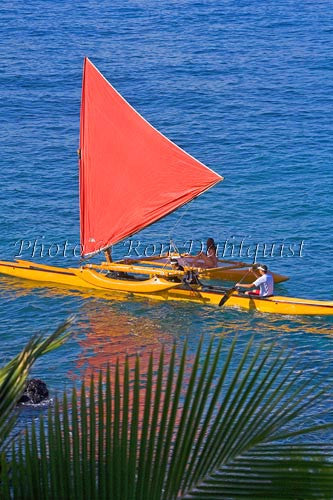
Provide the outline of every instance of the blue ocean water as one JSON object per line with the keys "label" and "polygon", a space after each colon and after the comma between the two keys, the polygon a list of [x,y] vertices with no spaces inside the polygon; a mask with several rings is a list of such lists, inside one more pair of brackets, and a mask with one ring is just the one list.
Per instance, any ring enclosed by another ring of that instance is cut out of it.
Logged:
{"label": "blue ocean water", "polygon": [[[76,150],[78,146],[80,99],[83,57],[87,55],[115,87],[148,121],[180,146],[225,177],[224,181],[183,209],[141,232],[135,241],[144,249],[148,244],[167,241],[170,235],[180,246],[193,240],[195,250],[209,235],[214,237],[225,256],[251,261],[257,251],[257,258],[291,279],[277,289],[282,294],[332,300],[332,219],[332,168],[333,22],[331,1],[251,1],[122,1],[90,0],[71,2],[48,0],[30,2],[2,0],[0,7],[2,30],[0,38],[1,70],[0,199],[1,259],[12,259],[16,256],[51,264],[76,265],[75,248],[79,241],[78,171]],[[288,348],[304,373],[313,372],[318,380],[332,378],[332,320],[323,318],[289,318],[183,304],[143,300],[121,301],[53,288],[37,287],[0,277],[0,363],[10,359],[35,331],[49,331],[71,314],[76,314],[75,337],[61,349],[35,364],[34,373],[46,381],[52,393],[62,390],[64,382],[69,386],[86,367],[103,367],[109,358],[127,352],[147,352],[161,345],[188,338],[193,350],[202,334],[232,337],[237,331],[242,346],[254,333],[256,342],[274,338],[278,348]],[[120,256],[128,251],[129,241],[119,244],[114,253]]]}

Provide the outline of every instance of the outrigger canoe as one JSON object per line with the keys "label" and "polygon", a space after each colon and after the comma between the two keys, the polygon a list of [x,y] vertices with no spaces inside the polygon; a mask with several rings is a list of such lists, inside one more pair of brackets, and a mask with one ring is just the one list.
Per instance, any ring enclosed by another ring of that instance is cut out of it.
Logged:
{"label": "outrigger canoe", "polygon": [[[185,284],[181,281],[173,282],[169,279],[181,279],[183,272],[155,269],[163,275],[159,276],[150,274],[148,279],[134,277],[154,272],[151,267],[135,266],[103,263],[99,265],[88,264],[79,268],[64,268],[33,263],[28,261],[19,260],[15,262],[0,261],[0,273],[37,282],[43,282],[45,286],[57,284],[69,286],[76,289],[87,289],[92,293],[96,291],[110,292],[112,298],[112,292],[121,292],[161,300],[184,301],[209,305],[219,305],[227,290],[220,287],[201,285],[191,285]],[[235,307],[250,311],[286,315],[333,315],[333,301],[321,301],[281,296],[263,297],[251,296],[235,291],[229,298],[224,307]],[[118,279],[108,277],[108,273],[123,272],[124,276]],[[127,271],[134,272],[131,276],[126,277]]]}
{"label": "outrigger canoe", "polygon": [[[83,71],[80,123],[79,170],[80,186],[80,227],[81,259],[85,260],[101,252],[105,253],[106,261],[99,264],[84,264],[77,268],[66,268],[51,266],[20,260],[12,262],[0,261],[0,274],[26,279],[45,284],[56,284],[84,290],[130,294],[165,300],[183,300],[204,304],[219,304],[226,295],[226,289],[203,285],[198,281],[194,286],[186,281],[187,270],[175,271],[164,265],[112,262],[111,252],[112,246],[135,234],[189,202],[223,180],[221,176],[187,153],[160,133],[134,110],[112,86],[89,60],[85,57]],[[229,298],[226,305],[280,314],[309,314],[314,315],[333,314],[333,303],[284,297],[252,298],[235,291]],[[238,280],[240,276],[236,273],[228,276],[233,280]]]}

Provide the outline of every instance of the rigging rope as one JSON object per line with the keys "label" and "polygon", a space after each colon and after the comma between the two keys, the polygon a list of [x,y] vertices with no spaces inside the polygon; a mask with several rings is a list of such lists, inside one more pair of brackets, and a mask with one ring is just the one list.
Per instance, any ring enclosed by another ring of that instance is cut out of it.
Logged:
{"label": "rigging rope", "polygon": [[187,212],[190,206],[193,201],[192,199],[191,202],[187,203],[186,209],[184,210],[182,214],[178,219],[174,225],[171,229],[169,233],[169,238],[170,244],[172,241],[172,235],[175,229],[179,224],[180,222],[183,218]]}

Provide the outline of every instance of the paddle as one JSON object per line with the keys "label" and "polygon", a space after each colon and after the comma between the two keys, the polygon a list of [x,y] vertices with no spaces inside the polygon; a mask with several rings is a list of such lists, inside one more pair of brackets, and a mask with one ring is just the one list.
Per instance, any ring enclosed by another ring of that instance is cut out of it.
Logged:
{"label": "paddle", "polygon": [[[221,307],[228,301],[230,297],[236,289],[235,284],[233,287],[226,291],[226,292],[219,302],[219,307]],[[247,273],[245,273],[241,280],[240,279],[239,283],[243,282],[248,275],[258,266],[256,264],[252,266],[251,267]]]}

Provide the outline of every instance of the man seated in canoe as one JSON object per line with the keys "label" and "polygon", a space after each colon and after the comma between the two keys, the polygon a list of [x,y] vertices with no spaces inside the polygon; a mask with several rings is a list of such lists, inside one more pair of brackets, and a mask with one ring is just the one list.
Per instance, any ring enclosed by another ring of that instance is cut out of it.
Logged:
{"label": "man seated in canoe", "polygon": [[249,284],[244,284],[240,282],[235,285],[238,288],[250,288],[248,289],[256,288],[253,290],[244,293],[250,295],[257,295],[263,297],[268,297],[274,295],[274,280],[272,274],[268,272],[268,269],[266,265],[260,265],[255,268],[251,268],[255,275],[257,270],[259,273],[259,277],[253,282]]}
{"label": "man seated in canoe", "polygon": [[176,276],[171,278],[170,281],[181,282],[185,284],[200,284],[199,280],[198,279],[198,273],[194,270],[190,269],[185,272],[184,268],[179,262],[177,258],[171,258],[170,263],[173,270],[182,271],[184,272],[184,275],[182,279]]}

